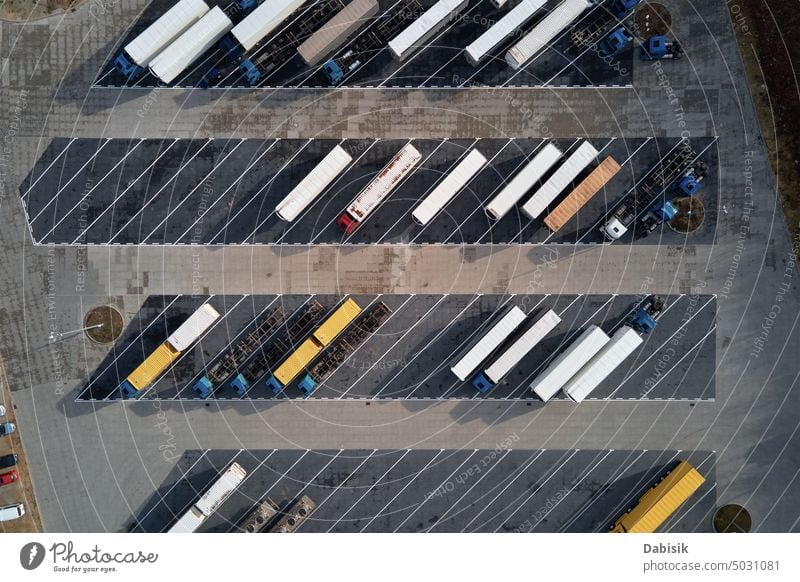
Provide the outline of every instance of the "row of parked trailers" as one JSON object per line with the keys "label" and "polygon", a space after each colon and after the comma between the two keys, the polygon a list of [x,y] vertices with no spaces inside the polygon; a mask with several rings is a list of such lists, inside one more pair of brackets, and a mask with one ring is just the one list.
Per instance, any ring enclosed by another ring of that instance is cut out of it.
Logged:
{"label": "row of parked trailers", "polygon": [[[284,30],[280,27],[291,17],[305,7],[305,0],[266,0],[256,7],[256,0],[237,0],[225,8],[209,7],[205,0],[179,0],[179,2],[125,46],[115,60],[116,68],[130,79],[148,68],[156,78],[167,84],[173,81],[205,52],[218,43],[227,57],[242,59],[241,67],[251,82],[261,79],[258,64],[249,58],[272,36]],[[364,43],[357,43],[337,59],[332,59],[322,68],[334,83],[362,64],[364,53],[387,46],[395,59],[403,61],[428,42],[468,6],[470,0],[439,0],[424,12],[416,0],[403,0],[392,8],[382,23],[373,20],[379,9],[377,0],[353,0],[345,5],[342,0],[324,0],[318,15],[309,20],[304,13],[299,20],[311,22],[302,29],[310,35],[306,38],[293,37],[282,44],[291,44],[307,65],[314,66],[341,47],[360,30],[367,28],[368,37]],[[591,5],[591,0],[564,0],[507,51],[505,59],[514,69],[520,68],[544,48]],[[529,22],[545,5],[545,0],[523,0],[464,49],[467,59],[476,65]],[[490,0],[500,8],[506,4],[506,0]]]}
{"label": "row of parked trailers", "polygon": [[[536,377],[529,387],[545,403],[561,390],[573,402],[582,402],[643,342],[642,335],[652,331],[656,320],[665,307],[661,298],[654,297],[646,300],[622,326],[610,336],[596,325],[588,327]],[[480,393],[486,393],[526,357],[562,320],[550,309],[524,332],[519,332],[528,317],[518,306],[512,306],[451,365],[451,372],[463,382],[471,378],[474,386]]]}
{"label": "row of parked trailers", "polygon": [[[599,153],[589,141],[584,141],[564,159],[564,154],[555,144],[548,143],[519,171],[485,207],[486,213],[491,220],[501,220],[563,158],[563,162],[521,207],[521,211],[532,220],[540,217],[556,200],[598,157]],[[408,143],[392,159],[360,192],[336,222],[345,234],[351,234],[410,174],[422,159],[421,153]],[[327,189],[351,164],[353,157],[337,144],[276,207],[276,215],[287,222],[293,221]],[[477,149],[471,149],[413,210],[412,217],[420,225],[426,225],[461,191],[465,188],[487,163],[487,158]],[[619,172],[620,166],[610,155],[580,181],[543,220],[553,233],[562,227]]]}

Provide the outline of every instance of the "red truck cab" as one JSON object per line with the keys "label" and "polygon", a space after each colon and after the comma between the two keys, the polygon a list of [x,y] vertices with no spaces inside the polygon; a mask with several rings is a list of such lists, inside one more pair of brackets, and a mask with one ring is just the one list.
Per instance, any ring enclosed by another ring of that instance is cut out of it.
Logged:
{"label": "red truck cab", "polygon": [[341,215],[337,221],[337,226],[342,230],[344,234],[349,235],[355,231],[359,224],[360,223],[353,218],[346,212]]}

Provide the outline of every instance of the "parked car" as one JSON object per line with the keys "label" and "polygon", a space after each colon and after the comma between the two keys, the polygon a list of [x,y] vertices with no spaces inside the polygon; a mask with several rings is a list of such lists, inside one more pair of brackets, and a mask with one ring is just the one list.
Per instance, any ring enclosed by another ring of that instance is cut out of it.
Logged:
{"label": "parked car", "polygon": [[16,454],[9,454],[0,456],[0,468],[7,468],[15,466],[17,463],[18,458]]}
{"label": "parked car", "polygon": [[0,424],[0,436],[5,435],[13,434],[16,430],[15,424],[8,422]]}
{"label": "parked car", "polygon": [[11,484],[17,481],[19,478],[18,472],[15,470],[13,470],[8,472],[0,474],[0,486],[7,485]]}
{"label": "parked car", "polygon": [[0,521],[9,521],[17,519],[25,515],[25,509],[22,503],[14,504],[0,507]]}
{"label": "parked car", "polygon": [[6,414],[6,409],[1,403],[0,405],[0,416],[5,416]]}

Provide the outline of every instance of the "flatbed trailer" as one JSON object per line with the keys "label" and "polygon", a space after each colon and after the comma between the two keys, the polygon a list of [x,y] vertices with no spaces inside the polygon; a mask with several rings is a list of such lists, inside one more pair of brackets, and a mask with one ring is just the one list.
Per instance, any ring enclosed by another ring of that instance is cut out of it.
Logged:
{"label": "flatbed trailer", "polygon": [[303,495],[282,512],[282,517],[272,526],[267,530],[272,533],[291,533],[295,531],[305,519],[307,519],[316,508],[316,504],[308,495]]}

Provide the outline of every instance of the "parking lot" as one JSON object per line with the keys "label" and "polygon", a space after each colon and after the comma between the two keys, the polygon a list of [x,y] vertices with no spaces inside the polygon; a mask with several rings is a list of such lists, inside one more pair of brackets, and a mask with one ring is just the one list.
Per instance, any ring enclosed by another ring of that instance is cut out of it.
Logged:
{"label": "parking lot", "polygon": [[[369,244],[596,244],[604,241],[598,228],[627,194],[648,179],[659,161],[671,155],[681,143],[675,138],[591,139],[599,151],[598,162],[611,155],[623,169],[557,233],[551,233],[540,219],[531,221],[515,208],[499,221],[490,221],[483,208],[544,144],[541,139],[385,139],[289,139],[269,140],[247,139],[78,139],[54,138],[19,189],[35,243],[69,245],[178,244],[354,245]],[[350,236],[344,236],[334,222],[375,174],[410,140],[424,157],[415,170]],[[617,244],[712,244],[716,233],[719,174],[716,138],[697,138],[690,141],[697,160],[708,165],[708,175],[698,196],[705,206],[705,221],[690,237],[662,226],[648,237],[637,236],[632,228]],[[336,144],[342,144],[354,161],[292,224],[278,219],[274,208]],[[410,216],[417,203],[474,147],[490,161],[426,227],[416,223]],[[578,147],[581,140],[553,140],[566,155]]]}
{"label": "parking lot", "polygon": [[[528,387],[538,373],[591,323],[610,333],[620,327],[642,297],[628,295],[356,295],[351,297],[365,310],[381,301],[393,311],[379,329],[365,340],[310,396],[317,399],[434,400],[456,399],[529,400],[542,406]],[[290,323],[314,300],[330,313],[343,298],[320,295],[206,296],[149,297],[110,353],[90,375],[77,400],[111,400],[121,398],[117,388],[122,380],[201,304],[209,301],[223,317],[141,397],[169,400],[198,399],[192,386],[226,353],[254,328],[255,322],[282,306]],[[654,331],[645,338],[645,342],[593,392],[589,400],[713,400],[715,393],[716,297],[712,295],[678,295],[665,297],[667,305]],[[563,321],[504,379],[487,396],[479,396],[470,383],[459,382],[449,369],[454,356],[484,331],[494,315],[513,303],[535,317],[552,308]],[[276,397],[263,385],[266,373],[252,380],[244,397],[252,400],[304,398],[296,386],[302,375]],[[269,336],[239,369],[260,356],[282,334],[282,327]],[[227,382],[211,396],[221,400],[239,398]]]}
{"label": "parking lot", "polygon": [[[632,86],[633,48],[626,49],[612,59],[605,59],[592,47],[576,47],[569,36],[572,29],[586,26],[606,9],[594,6],[571,27],[559,35],[550,45],[522,68],[515,71],[504,60],[505,51],[523,36],[520,32],[511,36],[477,66],[470,64],[464,56],[464,48],[508,12],[508,8],[497,9],[487,0],[472,0],[464,11],[429,40],[423,48],[401,62],[394,60],[385,44],[379,50],[368,53],[360,67],[345,77],[338,87],[415,88],[464,88],[478,86],[505,87],[615,87]],[[264,76],[255,86],[263,88],[326,88],[332,85],[322,72],[322,63],[313,67],[307,67],[294,49],[273,59],[263,67]],[[144,12],[114,50],[92,85],[99,87],[131,87],[150,88],[159,86],[161,82],[149,72],[130,82],[113,68],[113,60],[118,52],[173,4],[174,0],[155,0]],[[221,71],[210,86],[225,88],[250,87],[243,73],[215,46],[192,64],[172,85],[179,87],[195,87],[213,68]],[[254,60],[270,55],[270,46],[287,46],[286,41],[280,42],[305,19],[311,3],[306,3],[282,28],[247,56]],[[378,20],[401,2],[397,0],[380,0],[381,13],[372,20]],[[348,46],[359,39],[356,35],[330,57],[335,58],[348,51]],[[544,14],[543,10],[531,23],[523,27],[522,32],[528,32]],[[229,5],[228,0],[213,0],[207,4]],[[433,0],[425,0],[421,3],[426,8],[433,4]],[[372,25],[368,24],[358,34],[367,33]],[[558,3],[552,2],[546,7],[551,9]]]}
{"label": "parking lot", "polygon": [[513,450],[516,435],[511,434],[493,450],[239,450],[188,451],[155,496],[133,518],[128,531],[165,532],[233,460],[249,472],[241,485],[199,529],[204,532],[229,532],[263,499],[270,498],[283,509],[300,496],[308,495],[318,506],[296,531],[307,532],[603,532],[681,459],[689,461],[707,479],[700,489],[662,525],[660,532],[709,532],[716,498],[715,453],[707,451],[581,450]]}

